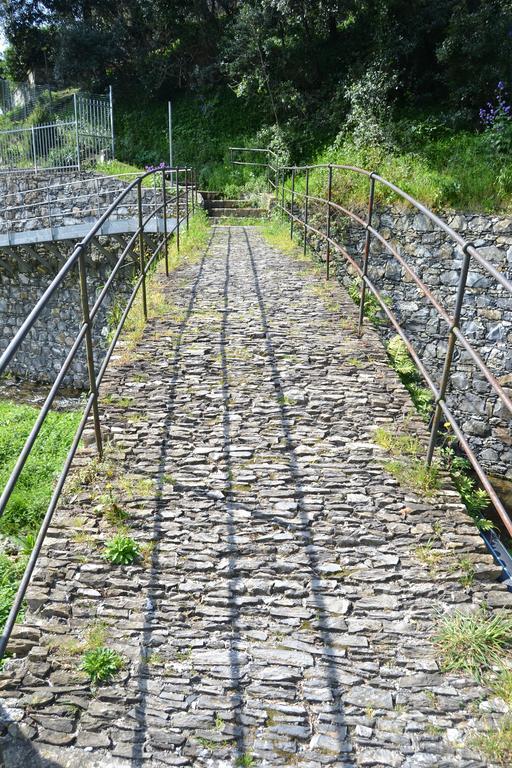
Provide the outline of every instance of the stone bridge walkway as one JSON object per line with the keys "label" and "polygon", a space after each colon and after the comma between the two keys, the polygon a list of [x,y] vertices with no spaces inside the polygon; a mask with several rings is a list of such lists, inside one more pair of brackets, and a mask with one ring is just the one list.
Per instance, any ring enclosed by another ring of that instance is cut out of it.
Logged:
{"label": "stone bridge walkway", "polygon": [[[326,284],[311,265],[272,249],[252,227],[215,227],[206,255],[160,280],[167,304],[164,314],[150,322],[138,347],[129,354],[121,350],[104,392],[104,418],[112,443],[105,462],[96,465],[82,452],[29,595],[27,616],[11,647],[28,658],[8,661],[3,676],[4,766],[88,768],[191,766],[218,768],[232,766],[389,766],[404,768],[488,765],[472,748],[473,734],[504,711],[504,704],[467,677],[440,672],[431,638],[439,614],[457,607],[510,606],[510,595],[495,581],[498,574],[455,493],[449,487],[427,501],[402,488],[383,468],[385,453],[373,441],[378,425],[394,429],[403,420],[424,439],[425,435],[375,333],[368,329],[361,341],[354,334],[356,309],[341,287]],[[92,689],[80,667],[81,653],[97,644],[118,650],[126,664],[111,682]],[[143,557],[136,565],[112,566],[102,557],[102,547],[122,522],[141,546]],[[475,582],[466,586],[461,560],[474,564]]]}

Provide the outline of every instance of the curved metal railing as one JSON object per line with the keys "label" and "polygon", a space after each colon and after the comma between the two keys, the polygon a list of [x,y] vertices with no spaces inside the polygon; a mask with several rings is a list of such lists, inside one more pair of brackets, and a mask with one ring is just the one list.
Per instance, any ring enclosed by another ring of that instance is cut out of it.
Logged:
{"label": "curved metal railing", "polygon": [[[130,310],[140,289],[144,316],[147,321],[147,274],[163,251],[166,274],[169,275],[168,240],[174,233],[179,251],[180,228],[184,222],[188,229],[190,211],[194,212],[197,201],[197,190],[194,171],[190,168],[157,168],[140,175],[129,184],[94,224],[88,233],[74,248],[71,254],[33,308],[0,357],[0,375],[5,373],[24,340],[72,270],[77,269],[81,301],[82,323],[60,369],[55,378],[0,497],[0,517],[3,513],[54,401],[74,360],[85,345],[86,358],[89,382],[89,392],[81,418],[38,534],[0,639],[0,659],[4,654],[66,479],[88,419],[92,415],[97,451],[101,457],[103,449],[100,419],[98,390]],[[89,301],[86,253],[103,226],[133,190],[136,190],[138,227],[118,257],[106,281],[93,304]],[[92,328],[95,319],[116,276],[136,245],[138,253],[138,276],[98,370],[95,363]],[[142,189],[144,182],[152,176],[159,179],[163,200],[144,217]],[[162,238],[146,257],[145,230],[149,222],[161,212],[165,228]]]}
{"label": "curved metal railing", "polygon": [[[278,210],[289,218],[291,237],[296,225],[304,230],[304,250],[309,232],[326,242],[326,276],[330,275],[331,248],[340,253],[349,263],[361,281],[358,328],[360,333],[363,323],[366,291],[369,290],[404,343],[434,398],[434,409],[431,422],[430,437],[426,460],[429,466],[432,462],[442,416],[449,423],[453,431],[508,533],[512,536],[512,520],[446,401],[449,380],[456,343],[460,344],[487,381],[499,399],[512,416],[512,399],[500,384],[478,352],[461,329],[460,324],[470,265],[475,262],[506,291],[512,296],[512,282],[478,253],[474,243],[466,240],[442,219],[417,200],[394,184],[376,173],[355,166],[336,164],[324,164],[297,166],[280,166],[275,155],[271,150],[233,147],[230,151],[233,164],[268,166],[267,177],[271,188],[275,192]],[[429,219],[432,224],[440,229],[461,249],[463,258],[453,312],[447,311],[392,244],[385,239],[372,224],[375,204],[375,191],[377,183],[388,189]],[[378,241],[400,265],[448,327],[446,351],[440,383],[436,383],[392,310],[368,273],[372,238]],[[368,205],[366,219],[332,200],[333,175],[336,170],[362,175],[368,179]],[[331,235],[332,211],[337,211],[359,225],[366,233],[361,265]],[[327,170],[327,198],[309,194],[310,173]],[[310,202],[326,208],[326,231],[310,224]],[[266,162],[248,162],[238,157],[236,153],[266,153]],[[302,197],[303,217],[295,215],[296,196]],[[304,190],[296,189],[297,174],[304,174]]]}

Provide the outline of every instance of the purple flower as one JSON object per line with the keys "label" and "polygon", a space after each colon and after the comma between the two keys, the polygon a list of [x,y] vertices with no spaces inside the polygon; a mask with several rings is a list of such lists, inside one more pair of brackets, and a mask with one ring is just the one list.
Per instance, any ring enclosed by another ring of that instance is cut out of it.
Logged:
{"label": "purple flower", "polygon": [[497,85],[497,88],[500,90],[504,90],[505,86],[504,82],[500,80]]}

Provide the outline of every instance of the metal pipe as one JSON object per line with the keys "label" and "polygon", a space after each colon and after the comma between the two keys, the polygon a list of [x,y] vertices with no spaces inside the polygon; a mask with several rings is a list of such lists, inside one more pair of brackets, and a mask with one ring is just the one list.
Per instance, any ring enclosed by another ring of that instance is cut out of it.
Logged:
{"label": "metal pipe", "polygon": [[112,159],[116,158],[115,157],[115,137],[114,130],[113,107],[113,92],[112,85],[109,85],[109,105],[110,117],[111,139],[111,147]]}
{"label": "metal pipe", "polygon": [[188,169],[186,166],[185,171],[185,208],[186,226],[186,230],[189,231],[189,201],[188,178]]}
{"label": "metal pipe", "polygon": [[100,419],[99,415],[98,398],[98,391],[95,372],[93,345],[91,327],[92,323],[89,314],[89,307],[85,255],[83,247],[80,251],[78,263],[79,270],[80,292],[83,322],[86,328],[85,338],[87,366],[88,370],[90,392],[93,399],[92,405],[94,426],[96,445],[99,457],[101,458],[103,454],[103,450]]}
{"label": "metal pipe", "polygon": [[295,182],[295,168],[292,169],[291,184],[292,184],[291,189],[291,199],[290,208],[292,215],[290,222],[290,238],[293,239],[294,211],[294,204]]}
{"label": "metal pipe", "polygon": [[179,172],[178,168],[175,169],[176,179],[176,217],[177,221],[176,234],[176,243],[177,251],[179,254],[180,246],[180,200],[179,177]]}
{"label": "metal pipe", "polygon": [[166,169],[162,169],[162,192],[163,214],[164,238],[164,248],[165,266],[165,270],[166,276],[169,276],[169,268],[168,245],[167,220],[167,206],[166,183]]}
{"label": "metal pipe", "polygon": [[77,97],[75,92],[73,95],[75,126],[76,147],[77,157],[77,163],[78,171],[81,172],[81,155],[80,151],[79,130],[78,116],[77,105]]}
{"label": "metal pipe", "polygon": [[[372,221],[374,203],[375,181],[374,176],[370,176],[370,186],[367,223],[364,253],[363,260],[363,277],[366,277],[368,273],[368,265],[371,241],[371,234],[370,229]],[[363,278],[361,285],[361,289],[358,324],[358,335],[361,336],[364,317],[364,310],[366,295],[366,284]]]}
{"label": "metal pipe", "polygon": [[304,216],[304,232],[303,253],[305,257],[307,248],[307,238],[308,218],[309,196],[309,169],[306,170],[305,189]]}
{"label": "metal pipe", "polygon": [[140,181],[137,188],[138,202],[138,217],[139,239],[139,247],[140,269],[142,277],[142,304],[144,318],[146,322],[148,318],[146,284],[145,274],[144,253],[144,226],[142,206],[142,182]]}
{"label": "metal pipe", "polygon": [[326,229],[327,239],[326,264],[326,279],[330,280],[330,242],[331,220],[331,212],[332,190],[332,181],[333,167],[330,163],[328,166],[328,187],[327,210],[327,225]]}

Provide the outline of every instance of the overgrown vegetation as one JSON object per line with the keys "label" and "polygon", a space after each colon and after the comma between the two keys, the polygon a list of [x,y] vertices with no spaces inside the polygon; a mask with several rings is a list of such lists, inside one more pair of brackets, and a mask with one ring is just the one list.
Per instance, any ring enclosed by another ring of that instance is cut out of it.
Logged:
{"label": "overgrown vegetation", "polygon": [[[79,415],[75,413],[54,412],[50,414],[39,435],[0,521],[0,533],[3,550],[0,554],[0,626],[4,624],[38,529],[51,497],[55,480],[62,466],[79,421]],[[17,405],[9,401],[0,401],[0,488],[4,487],[39,411],[27,405]]]}
{"label": "overgrown vegetation", "polygon": [[[3,63],[3,74],[14,81],[25,81],[29,71],[36,71],[40,83],[54,82],[61,91],[78,87],[98,93],[112,82],[116,93],[117,149],[119,160],[140,166],[167,160],[167,99],[173,101],[175,161],[204,168],[200,184],[227,190],[239,185],[261,186],[262,178],[248,169],[222,167],[228,145],[272,146],[283,160],[340,162],[374,168],[430,205],[487,210],[510,207],[512,199],[511,117],[507,92],[512,86],[512,0],[477,0],[472,3],[445,0],[419,7],[401,0],[379,0],[357,4],[304,2],[299,8],[290,0],[227,1],[219,3],[193,3],[131,0],[122,13],[116,6],[93,0],[84,9],[52,0],[1,1],[0,9],[9,45]],[[335,193],[345,201],[367,202],[367,180],[341,173],[335,181]],[[389,199],[389,192],[377,187],[377,199]],[[312,174],[313,189],[324,183],[319,175]]]}
{"label": "overgrown vegetation", "polygon": [[124,534],[120,533],[106,542],[104,554],[105,559],[111,563],[117,565],[125,565],[133,563],[140,555],[140,549],[136,542],[130,537]]}
{"label": "overgrown vegetation", "polygon": [[444,671],[463,671],[480,680],[485,672],[495,667],[502,667],[506,655],[512,646],[512,617],[500,612],[490,614],[484,609],[471,613],[458,611],[441,619],[434,640],[440,654]]}

